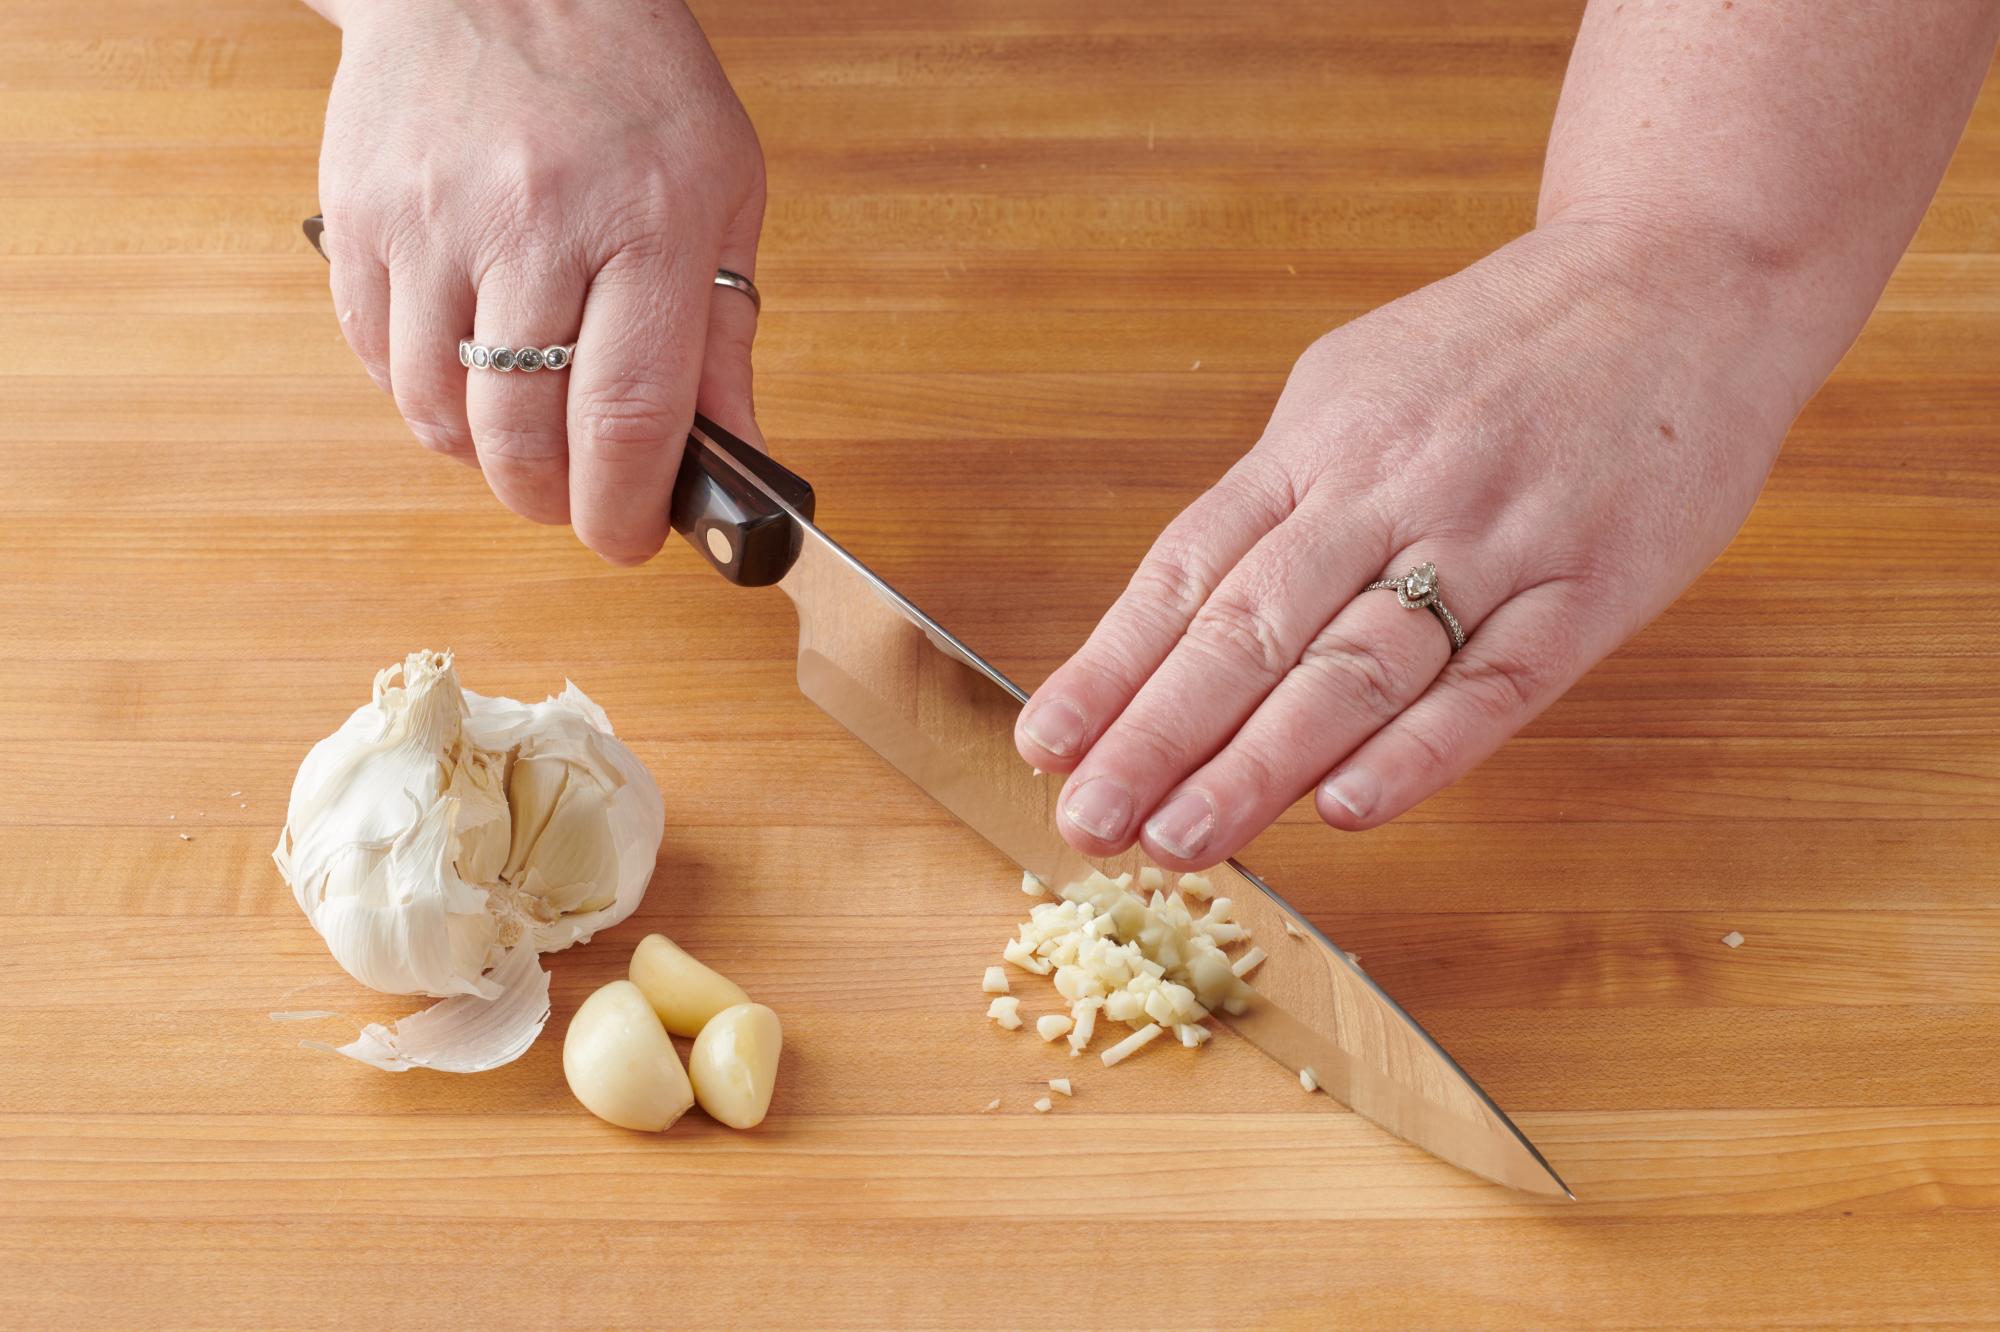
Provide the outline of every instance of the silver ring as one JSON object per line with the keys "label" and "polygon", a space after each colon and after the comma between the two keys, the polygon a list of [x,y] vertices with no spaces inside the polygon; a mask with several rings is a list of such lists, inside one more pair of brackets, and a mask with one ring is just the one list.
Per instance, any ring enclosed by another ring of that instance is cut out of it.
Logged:
{"label": "silver ring", "polygon": [[714,279],[715,285],[731,288],[745,294],[753,302],[753,311],[761,313],[761,295],[755,283],[746,276],[724,269],[718,269]]}
{"label": "silver ring", "polygon": [[544,369],[559,371],[572,365],[575,344],[556,344],[538,348],[532,346],[516,349],[505,346],[489,346],[478,344],[467,338],[459,340],[458,353],[461,364],[470,369],[531,373]]}
{"label": "silver ring", "polygon": [[1407,610],[1429,610],[1448,632],[1453,654],[1462,649],[1466,642],[1466,635],[1458,620],[1440,599],[1440,580],[1434,563],[1426,562],[1411,569],[1401,577],[1378,580],[1367,585],[1363,590],[1395,590],[1400,606]]}

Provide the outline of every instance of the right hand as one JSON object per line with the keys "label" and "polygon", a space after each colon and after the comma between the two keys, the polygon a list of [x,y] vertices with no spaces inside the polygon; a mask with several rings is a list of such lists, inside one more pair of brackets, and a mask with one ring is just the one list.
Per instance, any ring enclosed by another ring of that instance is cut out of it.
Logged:
{"label": "right hand", "polygon": [[[425,446],[479,467],[506,506],[540,523],[571,523],[582,542],[617,564],[647,560],[665,541],[671,491],[694,412],[761,446],[752,411],[750,355],[756,316],[749,298],[713,283],[718,267],[752,276],[765,196],[763,161],[754,130],[695,21],[678,0],[597,0],[585,10],[558,11],[517,0],[436,0],[422,4],[346,4],[331,15],[344,27],[343,52],[328,108],[319,183],[335,307],[350,345]],[[491,346],[576,344],[574,368],[528,374],[464,369],[456,345],[466,335]]]}

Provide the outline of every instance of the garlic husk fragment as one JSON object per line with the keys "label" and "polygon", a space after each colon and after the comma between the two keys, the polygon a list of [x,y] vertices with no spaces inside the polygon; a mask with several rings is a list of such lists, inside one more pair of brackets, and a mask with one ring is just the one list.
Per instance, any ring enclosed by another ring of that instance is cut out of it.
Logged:
{"label": "garlic husk fragment", "polygon": [[604,712],[572,684],[540,704],[485,697],[461,688],[451,654],[423,652],[377,674],[372,699],[311,751],[300,768],[274,859],[306,915],[348,974],[373,989],[494,1005],[491,1013],[446,1005],[388,1028],[372,1027],[342,1052],[384,1068],[428,1067],[474,1072],[519,1057],[545,1024],[547,979],[533,956],[569,947],[624,919],[638,905],[654,868],[665,814],[658,787],[642,764],[613,734]]}
{"label": "garlic husk fragment", "polygon": [[398,1072],[420,1067],[446,1072],[471,1073],[498,1067],[521,1057],[539,1035],[549,1017],[549,975],[531,948],[512,949],[488,976],[501,992],[493,1001],[467,995],[450,998],[387,1026],[369,1023],[354,1042],[338,1047],[313,1041],[301,1042],[308,1048],[331,1050],[388,1071]]}

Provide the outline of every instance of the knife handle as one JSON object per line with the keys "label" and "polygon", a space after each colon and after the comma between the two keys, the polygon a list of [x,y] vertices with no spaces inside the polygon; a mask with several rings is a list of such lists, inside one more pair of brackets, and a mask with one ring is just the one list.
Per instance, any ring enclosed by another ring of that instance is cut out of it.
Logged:
{"label": "knife handle", "polygon": [[722,458],[725,453],[808,521],[814,516],[814,492],[806,481],[754,447],[697,414],[696,433],[689,437],[672,495],[671,525],[719,572],[737,586],[758,587],[775,584],[789,572],[803,545],[803,530],[787,511]]}
{"label": "knife handle", "polygon": [[[694,422],[698,433],[689,437],[671,497],[670,522],[695,550],[731,582],[746,587],[768,586],[781,580],[796,561],[804,534],[786,511],[721,457],[725,452],[807,520],[814,516],[814,494],[809,484],[772,458],[697,414]],[[324,259],[323,218],[316,214],[302,223],[305,236]]]}

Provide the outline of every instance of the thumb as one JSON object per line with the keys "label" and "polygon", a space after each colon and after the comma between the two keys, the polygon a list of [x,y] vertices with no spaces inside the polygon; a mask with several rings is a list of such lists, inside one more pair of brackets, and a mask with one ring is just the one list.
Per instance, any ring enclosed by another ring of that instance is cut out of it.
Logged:
{"label": "thumb", "polygon": [[[747,293],[719,284],[710,295],[705,351],[697,400],[698,411],[725,429],[763,450],[768,451],[754,413],[752,351],[758,320],[757,306]],[[757,248],[765,199],[760,189],[748,198],[724,231],[717,268],[754,280]]]}

